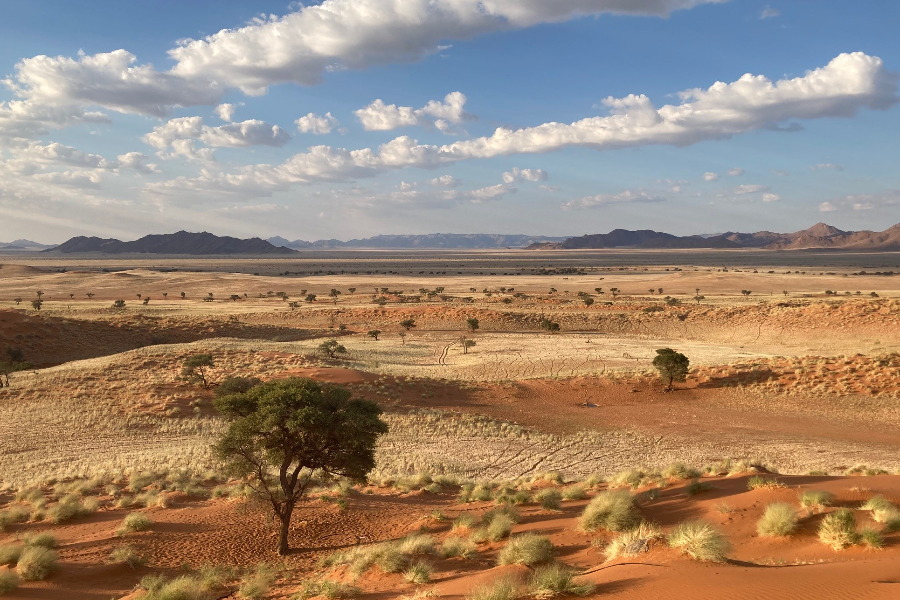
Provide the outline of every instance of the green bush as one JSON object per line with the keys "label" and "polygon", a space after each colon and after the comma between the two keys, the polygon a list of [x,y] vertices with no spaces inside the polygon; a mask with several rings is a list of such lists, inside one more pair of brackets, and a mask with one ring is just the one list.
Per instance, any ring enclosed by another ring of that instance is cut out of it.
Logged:
{"label": "green bush", "polygon": [[669,546],[678,549],[697,560],[709,562],[723,562],[730,548],[728,541],[718,530],[708,523],[700,521],[694,521],[679,524],[668,537]]}
{"label": "green bush", "polygon": [[498,555],[497,561],[499,565],[521,564],[531,567],[550,561],[553,557],[554,547],[548,537],[527,533],[511,538]]}
{"label": "green bush", "polygon": [[16,572],[23,580],[30,581],[43,580],[52,572],[57,568],[58,554],[53,550],[39,546],[33,546],[29,547],[25,547],[16,565]]}
{"label": "green bush", "polygon": [[759,535],[766,537],[781,537],[790,535],[796,527],[798,519],[797,511],[789,504],[781,502],[776,502],[768,505],[757,524],[757,531]]}
{"label": "green bush", "polygon": [[568,567],[559,563],[554,563],[538,567],[531,576],[529,584],[529,593],[538,598],[547,598],[562,595],[586,596],[594,592],[595,586],[590,583],[577,583],[574,571]]}
{"label": "green bush", "polygon": [[146,513],[140,512],[132,512],[127,515],[116,532],[119,537],[123,537],[131,533],[136,532],[149,530],[153,523],[152,519]]}
{"label": "green bush", "polygon": [[586,531],[595,531],[599,529],[604,529],[615,532],[623,531],[637,524],[640,520],[640,516],[634,504],[634,499],[628,491],[608,491],[597,494],[586,507],[580,519],[580,527]]}
{"label": "green bush", "polygon": [[826,515],[821,522],[818,531],[818,536],[821,542],[831,547],[833,550],[838,551],[854,544],[858,541],[858,535],[856,531],[856,523],[853,511],[843,508]]}
{"label": "green bush", "polygon": [[886,523],[900,519],[900,509],[881,495],[878,495],[873,497],[861,506],[862,509],[872,511],[872,516],[875,521],[881,523]]}
{"label": "green bush", "polygon": [[859,532],[859,543],[873,550],[879,550],[884,548],[885,542],[883,534],[877,530],[867,528]]}
{"label": "green bush", "polygon": [[810,513],[821,513],[826,507],[830,506],[834,499],[834,495],[826,491],[806,490],[800,495],[800,505]]}
{"label": "green bush", "polygon": [[561,506],[561,501],[563,496],[561,492],[554,488],[547,488],[541,490],[534,495],[534,500],[540,504],[542,508],[549,510],[559,510]]}

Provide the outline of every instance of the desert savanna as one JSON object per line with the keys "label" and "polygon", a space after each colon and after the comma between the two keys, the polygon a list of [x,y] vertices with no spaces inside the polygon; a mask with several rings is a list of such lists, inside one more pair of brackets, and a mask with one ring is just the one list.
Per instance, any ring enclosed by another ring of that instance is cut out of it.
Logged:
{"label": "desert savanna", "polygon": [[[828,597],[892,597],[900,536],[900,438],[900,266],[897,254],[842,256],[838,267],[826,256],[794,254],[765,265],[763,255],[710,258],[710,253],[662,252],[638,265],[614,266],[618,253],[515,251],[417,255],[408,260],[372,255],[375,265],[343,264],[341,254],[283,259],[5,257],[1,270],[0,345],[29,367],[11,371],[0,395],[3,558],[22,579],[11,598],[178,597],[167,586],[208,586],[214,597],[494,597],[504,585],[538,594],[573,593],[625,598],[664,597],[674,585],[695,597]],[[388,429],[375,446],[375,464],[365,482],[326,478],[314,482],[292,515],[289,554],[275,554],[276,531],[270,509],[222,467],[210,449],[227,425],[213,406],[219,386],[233,377],[272,382],[297,377],[338,385],[380,406]],[[661,348],[671,348],[691,359],[685,378],[669,387],[652,362]],[[20,557],[40,546],[57,558],[51,575],[30,582]],[[212,357],[201,381],[185,375],[184,364],[197,354]],[[852,523],[837,543],[821,532],[838,515]],[[762,530],[765,519],[779,520],[777,534]]]}

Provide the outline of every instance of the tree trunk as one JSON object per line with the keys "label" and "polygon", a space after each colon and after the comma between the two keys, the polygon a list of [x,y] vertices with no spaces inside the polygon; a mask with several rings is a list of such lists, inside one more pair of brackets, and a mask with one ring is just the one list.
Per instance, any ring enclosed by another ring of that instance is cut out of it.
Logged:
{"label": "tree trunk", "polygon": [[290,512],[286,511],[287,515],[278,514],[281,522],[278,543],[277,553],[281,556],[287,555],[290,549],[288,540],[290,521]]}

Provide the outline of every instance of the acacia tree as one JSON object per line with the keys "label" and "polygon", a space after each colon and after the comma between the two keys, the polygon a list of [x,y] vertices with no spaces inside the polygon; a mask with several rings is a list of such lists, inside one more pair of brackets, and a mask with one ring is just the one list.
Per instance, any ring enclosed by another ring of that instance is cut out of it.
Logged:
{"label": "acacia tree", "polygon": [[190,381],[201,384],[205,388],[209,388],[206,369],[214,367],[213,357],[209,354],[197,354],[186,359],[184,363],[181,375]]}
{"label": "acacia tree", "polygon": [[407,331],[411,329],[416,327],[416,323],[414,319],[410,318],[403,320],[398,324],[402,327]]}
{"label": "acacia tree", "polygon": [[289,529],[293,510],[318,475],[341,476],[362,481],[375,466],[375,447],[378,437],[387,432],[387,425],[379,418],[382,412],[376,403],[352,398],[350,391],[337,386],[321,385],[307,378],[291,378],[254,386],[246,392],[215,399],[215,407],[230,423],[227,431],[213,447],[216,456],[224,461],[231,474],[247,478],[248,484],[258,497],[270,504],[280,526],[277,547],[278,555],[286,555],[289,551]]}
{"label": "acacia tree", "polygon": [[341,344],[335,340],[329,340],[321,343],[317,348],[320,353],[327,354],[329,358],[334,359],[339,354],[344,355],[348,354],[347,349]]}
{"label": "acacia tree", "polygon": [[655,350],[657,355],[653,360],[652,364],[658,371],[663,378],[667,380],[667,389],[671,390],[675,381],[681,382],[685,381],[689,366],[690,361],[685,355],[677,352],[669,348]]}
{"label": "acacia tree", "polygon": [[371,330],[367,332],[367,335],[371,337],[376,341],[377,341],[380,334],[381,334],[381,330]]}
{"label": "acacia tree", "polygon": [[480,324],[478,319],[474,317],[466,319],[467,328],[468,328],[470,332],[474,334],[476,330],[480,329]]}

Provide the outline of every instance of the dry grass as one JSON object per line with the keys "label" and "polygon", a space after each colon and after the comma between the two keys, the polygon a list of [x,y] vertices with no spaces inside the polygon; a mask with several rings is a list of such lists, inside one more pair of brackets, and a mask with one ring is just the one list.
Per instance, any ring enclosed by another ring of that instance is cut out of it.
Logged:
{"label": "dry grass", "polygon": [[726,558],[730,545],[725,537],[711,524],[701,521],[693,521],[680,524],[668,535],[668,542],[671,547],[678,549],[695,559],[706,562],[723,562]]}
{"label": "dry grass", "polygon": [[768,537],[782,537],[790,535],[797,526],[798,516],[794,507],[789,504],[781,502],[777,502],[767,505],[763,514],[757,524],[757,531],[761,536]]}
{"label": "dry grass", "polygon": [[548,562],[554,557],[554,547],[549,538],[531,533],[526,533],[511,538],[498,555],[497,560],[498,565],[522,564],[531,567]]}
{"label": "dry grass", "polygon": [[634,504],[634,498],[628,491],[608,491],[597,494],[586,507],[579,521],[580,527],[586,531],[594,531],[600,529],[616,532],[623,531],[637,524],[641,518]]}
{"label": "dry grass", "polygon": [[621,557],[632,557],[648,551],[652,546],[653,542],[664,537],[661,529],[652,523],[641,522],[638,526],[616,536],[604,549],[604,555],[608,561]]}

